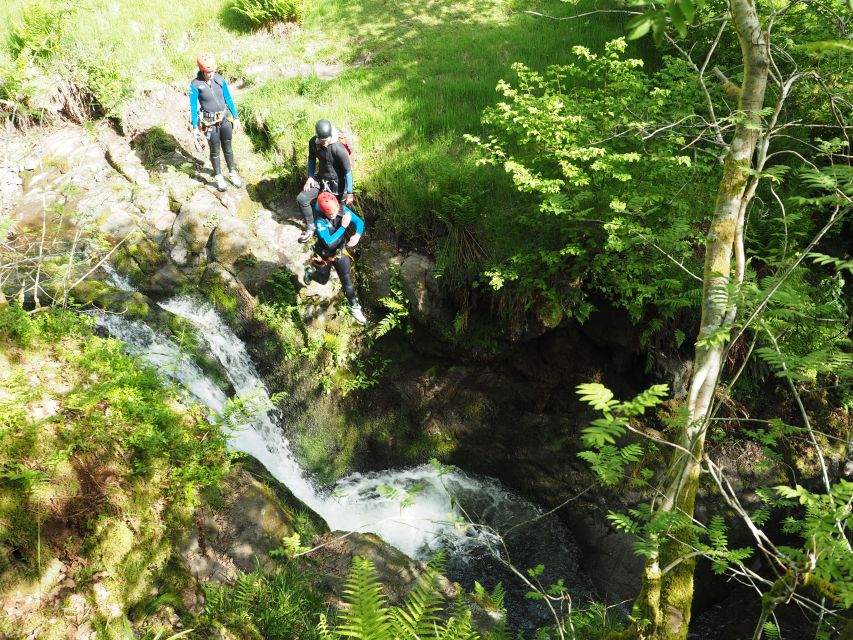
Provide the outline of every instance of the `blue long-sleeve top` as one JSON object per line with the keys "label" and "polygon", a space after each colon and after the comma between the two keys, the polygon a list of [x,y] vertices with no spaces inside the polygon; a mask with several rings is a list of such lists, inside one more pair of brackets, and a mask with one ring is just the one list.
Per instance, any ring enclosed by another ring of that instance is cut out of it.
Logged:
{"label": "blue long-sleeve top", "polygon": [[324,243],[331,249],[337,248],[347,229],[341,223],[344,214],[349,212],[353,224],[355,224],[356,233],[360,235],[364,232],[364,220],[345,205],[342,205],[342,209],[331,220],[320,210],[318,205],[315,202],[315,211],[319,214],[315,220],[315,224],[318,237]]}
{"label": "blue long-sleeve top", "polygon": [[234,118],[238,118],[238,114],[225,79],[217,73],[213,74],[209,85],[200,71],[195,79],[191,82],[189,94],[192,123],[193,128],[198,127],[200,110],[210,113],[214,113],[228,109]]}

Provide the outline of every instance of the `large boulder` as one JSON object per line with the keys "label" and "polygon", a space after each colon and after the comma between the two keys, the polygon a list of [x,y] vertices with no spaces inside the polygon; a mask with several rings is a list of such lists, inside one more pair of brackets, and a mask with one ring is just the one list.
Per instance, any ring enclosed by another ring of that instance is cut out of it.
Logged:
{"label": "large boulder", "polygon": [[453,314],[447,302],[446,297],[435,274],[435,264],[429,257],[416,253],[412,253],[406,257],[400,268],[400,278],[403,291],[408,299],[413,317],[419,322],[440,332],[452,322]]}
{"label": "large boulder", "polygon": [[[318,549],[309,556],[316,569],[325,589],[338,601],[342,599],[345,582],[354,558],[360,556],[369,559],[375,567],[384,593],[391,604],[400,605],[416,585],[425,568],[424,564],[410,558],[405,554],[385,542],[375,534],[335,531],[316,536],[311,543]],[[440,583],[442,593],[449,603],[459,592],[459,586],[444,579]]]}
{"label": "large boulder", "polygon": [[213,303],[221,314],[230,322],[239,328],[244,323],[252,318],[256,301],[245,285],[223,266],[214,260],[208,264],[199,282],[199,287]]}
{"label": "large boulder", "polygon": [[277,242],[280,229],[271,229],[266,237],[261,237],[254,232],[248,223],[234,216],[226,216],[220,223],[212,235],[210,247],[211,258],[222,265],[252,292],[256,292],[279,268],[283,260],[283,252]]}
{"label": "large boulder", "polygon": [[381,307],[380,299],[389,296],[391,291],[391,283],[394,272],[398,272],[403,262],[403,257],[392,243],[382,240],[372,242],[363,250],[361,262],[364,266],[365,282],[362,283],[367,291],[367,300],[372,306]]}
{"label": "large boulder", "polygon": [[167,208],[163,209],[155,209],[149,210],[143,215],[139,221],[139,227],[149,240],[160,245],[171,231],[177,216]]}
{"label": "large boulder", "polygon": [[138,156],[130,147],[126,140],[109,127],[102,127],[98,134],[98,139],[104,150],[105,156],[110,165],[130,182],[139,185],[149,185],[150,177]]}
{"label": "large boulder", "polygon": [[160,297],[166,297],[172,295],[181,290],[188,284],[188,278],[171,263],[166,263],[152,275],[146,284],[145,291],[150,295]]}
{"label": "large boulder", "polygon": [[283,538],[293,536],[299,521],[292,511],[282,503],[274,490],[257,479],[243,467],[237,465],[222,484],[222,504],[216,507],[207,504],[196,512],[195,526],[180,548],[185,565],[196,579],[226,582],[238,577],[238,571],[251,572],[258,568],[273,572],[277,562],[269,553],[273,550],[281,547]]}
{"label": "large boulder", "polygon": [[158,185],[147,185],[145,186],[138,186],[133,191],[133,202],[142,212],[169,210],[170,206],[169,191]]}
{"label": "large boulder", "polygon": [[[196,192],[201,190],[202,184],[185,173],[177,170],[174,167],[170,166],[163,171],[157,174],[165,191],[168,195],[170,207],[173,211],[178,211],[186,201],[188,201]],[[208,194],[215,198],[212,193],[208,192]]]}
{"label": "large boulder", "polygon": [[138,218],[128,207],[117,204],[109,204],[100,211],[98,230],[107,237],[110,242],[114,244],[126,239],[138,228]]}
{"label": "large boulder", "polygon": [[233,216],[225,216],[213,232],[210,249],[212,259],[224,265],[233,265],[240,260],[255,259],[261,248],[259,239],[255,236],[248,224]]}
{"label": "large boulder", "polygon": [[173,261],[181,267],[191,262],[192,258],[202,253],[206,246],[210,235],[227,212],[218,199],[209,191],[205,189],[198,189],[189,200],[182,205],[173,225],[170,241],[172,249],[170,254]]}

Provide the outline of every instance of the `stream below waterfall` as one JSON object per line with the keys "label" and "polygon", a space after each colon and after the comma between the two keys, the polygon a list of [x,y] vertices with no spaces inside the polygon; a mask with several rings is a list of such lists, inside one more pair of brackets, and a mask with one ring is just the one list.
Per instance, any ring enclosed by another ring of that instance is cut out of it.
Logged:
{"label": "stream below waterfall", "polygon": [[[429,464],[404,469],[351,474],[330,487],[321,487],[305,473],[292,453],[287,437],[287,418],[274,410],[266,389],[243,344],[209,303],[190,297],[175,297],[159,304],[165,310],[190,322],[217,360],[224,375],[249,411],[228,411],[230,399],[178,344],[149,326],[111,313],[100,316],[96,323],[184,389],[191,400],[205,406],[215,415],[251,416],[242,424],[226,421],[231,448],[256,457],[276,479],[325,520],[331,530],[372,532],[412,557],[425,561],[443,548],[447,556],[447,576],[471,590],[475,579],[489,589],[501,580],[507,590],[506,603],[511,627],[527,631],[551,622],[546,605],[523,597],[527,589],[500,561],[508,557],[521,572],[541,564],[547,569],[540,579],[545,586],[563,577],[577,603],[590,593],[589,581],[578,571],[579,553],[573,540],[558,518],[514,494],[494,479],[469,474],[455,468],[443,474]],[[414,504],[402,507],[401,500],[411,492]],[[465,527],[460,522],[477,523]]]}

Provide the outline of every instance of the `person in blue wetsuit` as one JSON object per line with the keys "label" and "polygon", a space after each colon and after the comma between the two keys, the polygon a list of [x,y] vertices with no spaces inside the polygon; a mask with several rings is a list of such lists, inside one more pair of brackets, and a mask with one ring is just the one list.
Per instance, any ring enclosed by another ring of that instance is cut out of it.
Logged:
{"label": "person in blue wetsuit", "polygon": [[[346,206],[342,206],[336,196],[329,192],[319,193],[316,205],[316,211],[321,214],[316,221],[317,240],[314,246],[315,254],[306,270],[304,279],[306,284],[313,280],[321,284],[328,282],[332,266],[334,266],[350,305],[350,311],[354,319],[361,324],[366,324],[367,320],[357,299],[350,274],[351,259],[345,248],[355,246],[359,241],[364,229],[364,222],[358,215]],[[355,225],[355,233],[348,237],[347,229],[351,223]]]}
{"label": "person in blue wetsuit", "polygon": [[299,242],[306,243],[314,236],[314,220],[311,203],[323,191],[330,191],[344,201],[346,205],[351,205],[354,199],[352,169],[349,151],[338,139],[338,132],[328,120],[322,119],[315,124],[315,135],[309,140],[307,169],[308,177],[301,192],[297,197],[297,201],[306,223],[306,230],[299,238]]}
{"label": "person in blue wetsuit", "polygon": [[220,154],[220,145],[224,154],[231,182],[237,187],[243,185],[237,172],[232,149],[232,139],[233,129],[231,121],[227,117],[226,109],[234,119],[234,126],[239,127],[238,115],[225,79],[216,72],[216,63],[212,54],[202,53],[197,57],[198,73],[191,83],[189,93],[193,135],[197,137],[205,136],[209,142],[210,158],[218,191],[226,191],[226,183],[221,171]]}

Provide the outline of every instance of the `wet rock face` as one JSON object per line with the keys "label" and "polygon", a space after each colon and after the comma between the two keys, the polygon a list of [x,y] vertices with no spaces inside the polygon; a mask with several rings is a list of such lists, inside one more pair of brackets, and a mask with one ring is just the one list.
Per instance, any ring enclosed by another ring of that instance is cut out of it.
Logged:
{"label": "wet rock face", "polygon": [[429,257],[415,253],[407,255],[400,268],[400,279],[403,290],[409,301],[410,308],[416,320],[427,326],[439,331],[449,325],[453,319],[453,315],[439,282],[435,275],[435,263]]}
{"label": "wet rock face", "polygon": [[[200,285],[205,277],[208,290],[213,285],[208,265],[217,263],[219,272],[231,276],[221,287],[231,290],[238,302],[248,301],[279,268],[289,270],[298,281],[310,256],[310,247],[298,243],[301,227],[252,201],[247,190],[231,186],[224,194],[215,190],[203,160],[192,149],[187,126],[186,96],[165,90],[149,97],[156,103],[176,107],[155,112],[163,114],[175,112],[177,117],[165,116],[165,121],[150,122],[151,105],[136,110],[131,104],[127,121],[127,137],[103,125],[93,134],[72,124],[53,131],[14,139],[0,169],[0,210],[9,213],[16,234],[37,239],[45,226],[49,238],[61,241],[67,251],[88,251],[96,260],[113,248],[109,261],[143,293],[163,297]],[[327,304],[340,290],[335,277],[327,286],[313,285],[303,290],[312,301]],[[109,246],[91,241],[97,233]],[[239,313],[250,313],[251,303]],[[100,271],[92,278],[102,278]]]}

